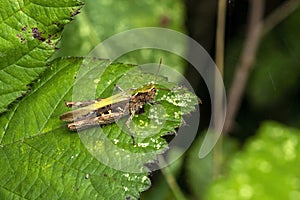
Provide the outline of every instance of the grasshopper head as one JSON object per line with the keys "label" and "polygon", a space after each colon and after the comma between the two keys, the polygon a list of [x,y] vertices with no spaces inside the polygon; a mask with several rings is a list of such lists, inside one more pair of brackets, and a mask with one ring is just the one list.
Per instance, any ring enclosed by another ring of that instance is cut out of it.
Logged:
{"label": "grasshopper head", "polygon": [[151,103],[154,99],[156,94],[157,89],[156,89],[155,85],[151,85],[153,86],[147,91],[147,97],[148,97],[147,101]]}

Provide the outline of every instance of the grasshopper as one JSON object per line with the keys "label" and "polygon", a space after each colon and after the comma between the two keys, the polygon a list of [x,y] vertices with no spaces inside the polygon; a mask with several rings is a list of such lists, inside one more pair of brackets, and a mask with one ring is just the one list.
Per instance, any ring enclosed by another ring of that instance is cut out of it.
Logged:
{"label": "grasshopper", "polygon": [[[123,91],[110,97],[104,99],[100,98],[99,99],[82,102],[66,102],[66,106],[69,107],[78,108],[68,112],[61,115],[60,118],[63,121],[68,122],[68,129],[72,131],[78,131],[92,127],[100,125],[107,125],[113,123],[117,120],[125,116],[130,115],[126,123],[127,126],[130,131],[131,132],[129,124],[136,112],[140,110],[146,103],[153,103],[156,93],[156,83],[157,75],[159,71],[161,64],[162,60],[160,58],[160,61],[154,84],[149,84],[141,88],[137,89],[130,89],[126,91]],[[129,133],[133,139],[133,143],[135,144],[133,133]]]}

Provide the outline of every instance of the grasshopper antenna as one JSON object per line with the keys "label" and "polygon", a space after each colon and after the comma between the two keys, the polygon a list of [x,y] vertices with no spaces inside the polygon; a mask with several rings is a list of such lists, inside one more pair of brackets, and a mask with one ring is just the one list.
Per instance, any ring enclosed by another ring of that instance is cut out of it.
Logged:
{"label": "grasshopper antenna", "polygon": [[162,62],[162,58],[160,58],[160,59],[157,72],[156,72],[154,84],[156,85],[158,74],[160,70]]}

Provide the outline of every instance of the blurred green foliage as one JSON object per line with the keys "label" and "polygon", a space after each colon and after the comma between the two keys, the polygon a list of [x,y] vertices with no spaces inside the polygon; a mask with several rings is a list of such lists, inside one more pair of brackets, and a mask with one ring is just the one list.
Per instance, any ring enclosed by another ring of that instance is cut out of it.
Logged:
{"label": "blurred green foliage", "polygon": [[[81,12],[70,25],[65,28],[63,37],[60,44],[60,49],[55,56],[86,56],[101,42],[118,33],[136,28],[151,27],[160,27],[169,28],[177,31],[184,32],[183,24],[184,22],[184,8],[181,0],[167,0],[159,2],[153,0],[147,1],[131,0],[130,2],[117,0],[116,1],[108,0],[84,0],[85,5]],[[163,58],[163,63],[173,67],[178,71],[183,72],[184,61],[179,56],[159,50],[147,49],[143,49],[124,55],[116,61],[121,62],[139,64],[152,62],[153,63],[158,63],[159,58]]]}
{"label": "blurred green foliage", "polygon": [[81,11],[80,15],[76,16],[74,21],[64,29],[64,36],[60,44],[60,50],[57,55],[64,56],[68,55],[72,56],[77,55],[79,56],[86,55],[100,42],[120,32],[135,28],[150,27],[164,27],[173,29],[179,31],[183,31],[183,22],[184,18],[183,13],[183,6],[181,0],[167,0],[157,3],[159,2],[153,0],[145,1],[133,0],[129,1],[113,0],[84,0],[85,5]]}
{"label": "blurred green foliage", "polygon": [[296,200],[300,199],[300,173],[299,169],[300,163],[300,130],[287,127],[274,122],[267,122],[261,126],[256,137],[251,139],[245,146],[242,152],[237,153],[230,165],[230,170],[228,175],[214,182],[213,186],[211,187],[206,199],[213,200],[213,199],[220,200],[218,199],[242,200],[246,199],[257,200],[265,199],[280,200],[285,199]]}

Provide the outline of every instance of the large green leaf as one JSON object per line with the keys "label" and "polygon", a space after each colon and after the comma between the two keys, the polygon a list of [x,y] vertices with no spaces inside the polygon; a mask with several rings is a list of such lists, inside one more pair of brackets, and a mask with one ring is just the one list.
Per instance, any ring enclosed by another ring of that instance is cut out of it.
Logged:
{"label": "large green leaf", "polygon": [[296,129],[286,127],[274,122],[265,123],[260,129],[258,136],[246,145],[244,151],[237,155],[230,166],[231,170],[227,176],[215,182],[208,195],[207,199],[211,200],[214,199],[225,199],[236,200],[253,199],[251,200],[270,199],[276,200],[287,199],[296,200],[300,198],[300,190],[299,186],[300,174],[299,170],[300,162],[300,131]]}
{"label": "large green leaf", "polygon": [[14,0],[0,0],[0,7],[0,54],[0,112],[6,111],[7,105],[28,91],[27,85],[37,78],[41,72],[45,70],[46,66],[46,61],[54,52],[56,43],[60,38],[63,26],[69,22],[73,16],[77,14],[82,4],[78,0],[64,1],[27,0],[26,1]]}
{"label": "large green leaf", "polygon": [[[116,123],[101,128],[97,127],[82,131],[79,135],[68,130],[65,123],[59,120],[59,115],[68,110],[64,104],[64,100],[73,100],[87,94],[82,100],[89,98],[89,89],[95,88],[95,96],[104,98],[110,96],[115,88],[114,84],[120,84],[126,91],[133,83],[137,87],[153,80],[155,75],[139,73],[139,69],[132,65],[112,64],[106,60],[76,58],[56,59],[33,86],[31,92],[13,106],[11,110],[3,114],[0,118],[0,125],[2,129],[0,135],[0,170],[0,194],[4,199],[19,198],[34,199],[38,198],[45,199],[124,199],[128,198],[137,199],[140,192],[145,190],[151,185],[147,176],[148,172],[145,163],[153,162],[158,154],[164,152],[167,147],[167,142],[160,137],[175,130],[182,122],[181,115],[190,112],[197,103],[197,97],[183,88],[178,88],[171,91],[166,89],[159,89],[154,105],[147,105],[144,113],[135,116],[131,124],[136,136],[136,145],[134,146],[131,138],[124,128],[126,118],[120,120]],[[173,88],[174,84],[168,83],[164,77],[157,80],[160,87],[169,87]],[[164,107],[164,113],[156,122],[154,109],[160,108]],[[112,163],[112,167],[99,162],[103,157]],[[153,121],[158,125],[163,122],[162,127],[154,126]],[[125,152],[125,161],[119,153]],[[115,148],[123,150],[116,153]],[[185,105],[185,110],[179,107]],[[129,171],[119,170],[118,167]],[[138,69],[131,73],[132,69]],[[139,137],[141,133],[145,137]]]}

